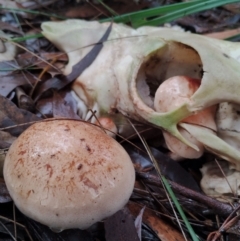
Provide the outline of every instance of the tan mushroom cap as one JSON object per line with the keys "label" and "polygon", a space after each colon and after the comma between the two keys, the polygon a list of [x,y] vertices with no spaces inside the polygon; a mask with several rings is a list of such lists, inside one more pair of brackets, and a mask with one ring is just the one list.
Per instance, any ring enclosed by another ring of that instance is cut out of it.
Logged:
{"label": "tan mushroom cap", "polygon": [[96,222],[113,214],[124,206],[127,202],[132,192],[135,179],[135,173],[133,165],[130,158],[124,149],[113,139],[107,135],[99,128],[87,123],[71,120],[56,120],[54,121],[46,121],[34,124],[25,131],[20,136],[12,145],[7,154],[4,166],[4,176],[8,190],[19,210],[27,216],[56,230],[62,230],[72,228],[78,228],[83,229],[87,228]]}

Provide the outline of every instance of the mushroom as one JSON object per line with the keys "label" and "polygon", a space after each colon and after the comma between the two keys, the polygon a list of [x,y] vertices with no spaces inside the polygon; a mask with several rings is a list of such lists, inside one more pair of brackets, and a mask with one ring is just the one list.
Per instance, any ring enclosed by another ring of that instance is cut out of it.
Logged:
{"label": "mushroom", "polygon": [[106,134],[113,138],[115,138],[117,133],[117,128],[115,124],[111,118],[107,117],[100,117],[97,119],[96,120],[94,124],[98,125],[104,130]]}
{"label": "mushroom", "polygon": [[[166,112],[171,111],[184,104],[190,103],[192,95],[196,92],[200,85],[201,81],[197,79],[195,79],[185,76],[175,76],[166,80],[160,85],[155,94],[154,104],[154,108],[159,112]],[[193,135],[183,128],[178,126],[178,129],[181,134],[185,138],[190,142],[194,144],[199,148],[196,150],[182,142],[178,139],[169,133],[163,130],[163,133],[166,143],[169,149],[177,156],[176,159],[178,159],[182,157],[187,158],[199,158],[203,154],[204,150],[204,145],[196,139]],[[188,123],[205,127],[216,131],[216,126],[214,118],[216,106],[211,106],[197,113],[183,119],[181,122]]]}
{"label": "mushroom", "polygon": [[4,176],[7,187],[11,196],[19,210],[27,216],[58,231],[66,229],[75,228],[85,229],[97,222],[113,214],[124,206],[127,202],[132,192],[135,179],[135,173],[133,165],[129,156],[120,144],[103,132],[100,128],[88,123],[72,120],[52,120],[35,123],[23,132],[10,148],[7,154],[4,165]]}

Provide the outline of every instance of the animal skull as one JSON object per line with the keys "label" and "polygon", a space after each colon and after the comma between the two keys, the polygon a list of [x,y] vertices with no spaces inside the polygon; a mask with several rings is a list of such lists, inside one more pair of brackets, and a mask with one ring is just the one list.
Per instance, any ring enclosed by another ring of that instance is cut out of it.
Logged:
{"label": "animal skull", "polygon": [[[124,119],[119,119],[119,115],[115,114],[117,109],[123,115],[139,121],[151,124],[166,131],[197,151],[198,148],[183,137],[178,130],[179,125],[202,143],[206,149],[231,162],[237,170],[240,170],[240,150],[232,146],[222,138],[216,132],[202,126],[186,123],[179,123],[183,119],[211,106],[221,104],[225,102],[236,105],[240,105],[239,91],[240,87],[240,43],[235,43],[219,40],[166,28],[148,27],[143,27],[136,29],[120,24],[113,24],[110,35],[103,48],[92,64],[75,81],[72,88],[79,100],[80,109],[80,116],[84,119],[88,119],[87,109],[97,110],[97,116],[111,116],[123,135],[127,130],[121,124]],[[90,22],[82,20],[68,20],[61,22],[46,22],[42,24],[43,35],[56,45],[60,49],[68,54],[69,62],[64,71],[66,75],[72,72],[72,67],[84,57],[101,38],[109,27],[109,23]],[[183,104],[172,111],[161,113],[154,110],[153,103],[154,94],[161,83],[165,80],[176,75],[182,75],[201,80],[200,86],[192,96],[189,102]],[[236,135],[240,135],[238,130]]]}

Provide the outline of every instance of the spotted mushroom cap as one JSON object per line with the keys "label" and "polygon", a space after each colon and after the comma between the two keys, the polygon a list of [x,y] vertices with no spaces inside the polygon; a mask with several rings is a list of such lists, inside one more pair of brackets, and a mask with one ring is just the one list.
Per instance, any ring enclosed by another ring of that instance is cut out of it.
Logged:
{"label": "spotted mushroom cap", "polygon": [[87,123],[71,120],[56,120],[54,121],[46,121],[34,124],[25,131],[20,136],[12,145],[7,154],[4,166],[4,176],[8,190],[16,205],[22,213],[31,218],[56,230],[61,230],[75,228],[86,229],[94,223],[113,214],[124,206],[127,202],[132,192],[135,178],[135,172],[130,158],[124,149],[113,139],[107,135],[99,128]]}

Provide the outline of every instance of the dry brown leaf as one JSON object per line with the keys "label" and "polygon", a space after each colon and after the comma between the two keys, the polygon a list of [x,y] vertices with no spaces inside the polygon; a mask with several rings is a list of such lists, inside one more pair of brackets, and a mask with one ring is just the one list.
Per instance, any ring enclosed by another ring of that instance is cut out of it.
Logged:
{"label": "dry brown leaf", "polygon": [[240,13],[240,3],[231,3],[233,4],[228,4],[222,7],[228,10],[229,11],[230,11],[234,13]]}
{"label": "dry brown leaf", "polygon": [[25,74],[11,73],[13,74],[2,76],[1,75],[0,84],[0,95],[4,96],[4,97],[8,96],[10,92],[14,90],[16,87],[24,85],[27,85],[31,83],[33,84],[36,80],[37,78],[33,77],[35,76],[30,74]]}
{"label": "dry brown leaf", "polygon": [[135,229],[134,221],[132,216],[127,208],[123,208],[125,209],[119,211],[107,219],[105,222],[106,241],[125,241],[129,240],[134,241],[140,241],[138,237],[136,227]]}
{"label": "dry brown leaf", "polygon": [[[30,66],[35,66],[36,69],[46,69],[48,74],[50,74],[52,78],[53,77],[58,74],[61,74],[61,70],[64,69],[65,66],[68,59],[66,54],[59,52],[52,52],[46,53],[48,52],[42,52],[37,55],[41,58],[37,58],[36,56],[33,56],[31,52],[24,52],[26,53],[19,54],[17,57],[17,61],[20,66],[27,66],[32,67]],[[46,60],[45,63],[42,59]],[[49,64],[47,63],[51,63],[51,65]]]}
{"label": "dry brown leaf", "polygon": [[[3,177],[3,166],[7,150],[11,145],[12,144],[15,139],[16,141],[16,137],[12,136],[10,133],[2,131],[0,131],[0,177]],[[0,200],[2,198],[0,197]],[[1,194],[0,192],[0,194],[1,197]],[[1,192],[1,190],[0,191]]]}
{"label": "dry brown leaf", "polygon": [[210,37],[220,39],[225,39],[231,37],[235,35],[240,34],[240,28],[238,28],[236,29],[228,30],[219,32],[215,32],[206,34],[203,35]]}
{"label": "dry brown leaf", "polygon": [[6,98],[2,96],[0,96],[0,128],[6,128],[10,127],[15,126],[15,128],[11,128],[6,131],[12,134],[10,135],[17,136],[23,132],[29,125],[14,126],[17,125],[32,122],[37,121],[42,119],[38,117],[34,114],[25,110],[19,109],[13,102]]}
{"label": "dry brown leaf", "polygon": [[53,103],[52,109],[53,107],[53,117],[63,117],[79,119],[81,118],[77,115],[77,104],[75,100],[73,98],[69,90],[64,90],[66,91],[60,91],[58,92],[54,91],[53,100],[52,105]]}
{"label": "dry brown leaf", "polygon": [[[20,4],[20,3],[12,1],[6,0],[0,0],[0,4],[2,7],[3,8],[21,9],[24,7]],[[20,12],[19,10],[18,14],[22,15],[24,17],[28,17],[32,16],[30,14],[25,12]],[[10,10],[6,10],[7,13]]]}
{"label": "dry brown leaf", "polygon": [[[156,215],[156,213],[148,208],[146,208],[143,214],[143,222],[147,225],[154,231],[161,241],[185,241],[183,235],[169,224],[162,219]],[[131,213],[136,217],[142,208],[142,206],[136,203],[130,202],[127,205]]]}
{"label": "dry brown leaf", "polygon": [[0,21],[0,29],[3,30],[7,30],[12,32],[17,33],[21,35],[24,33],[20,30],[20,29],[9,23]]}

